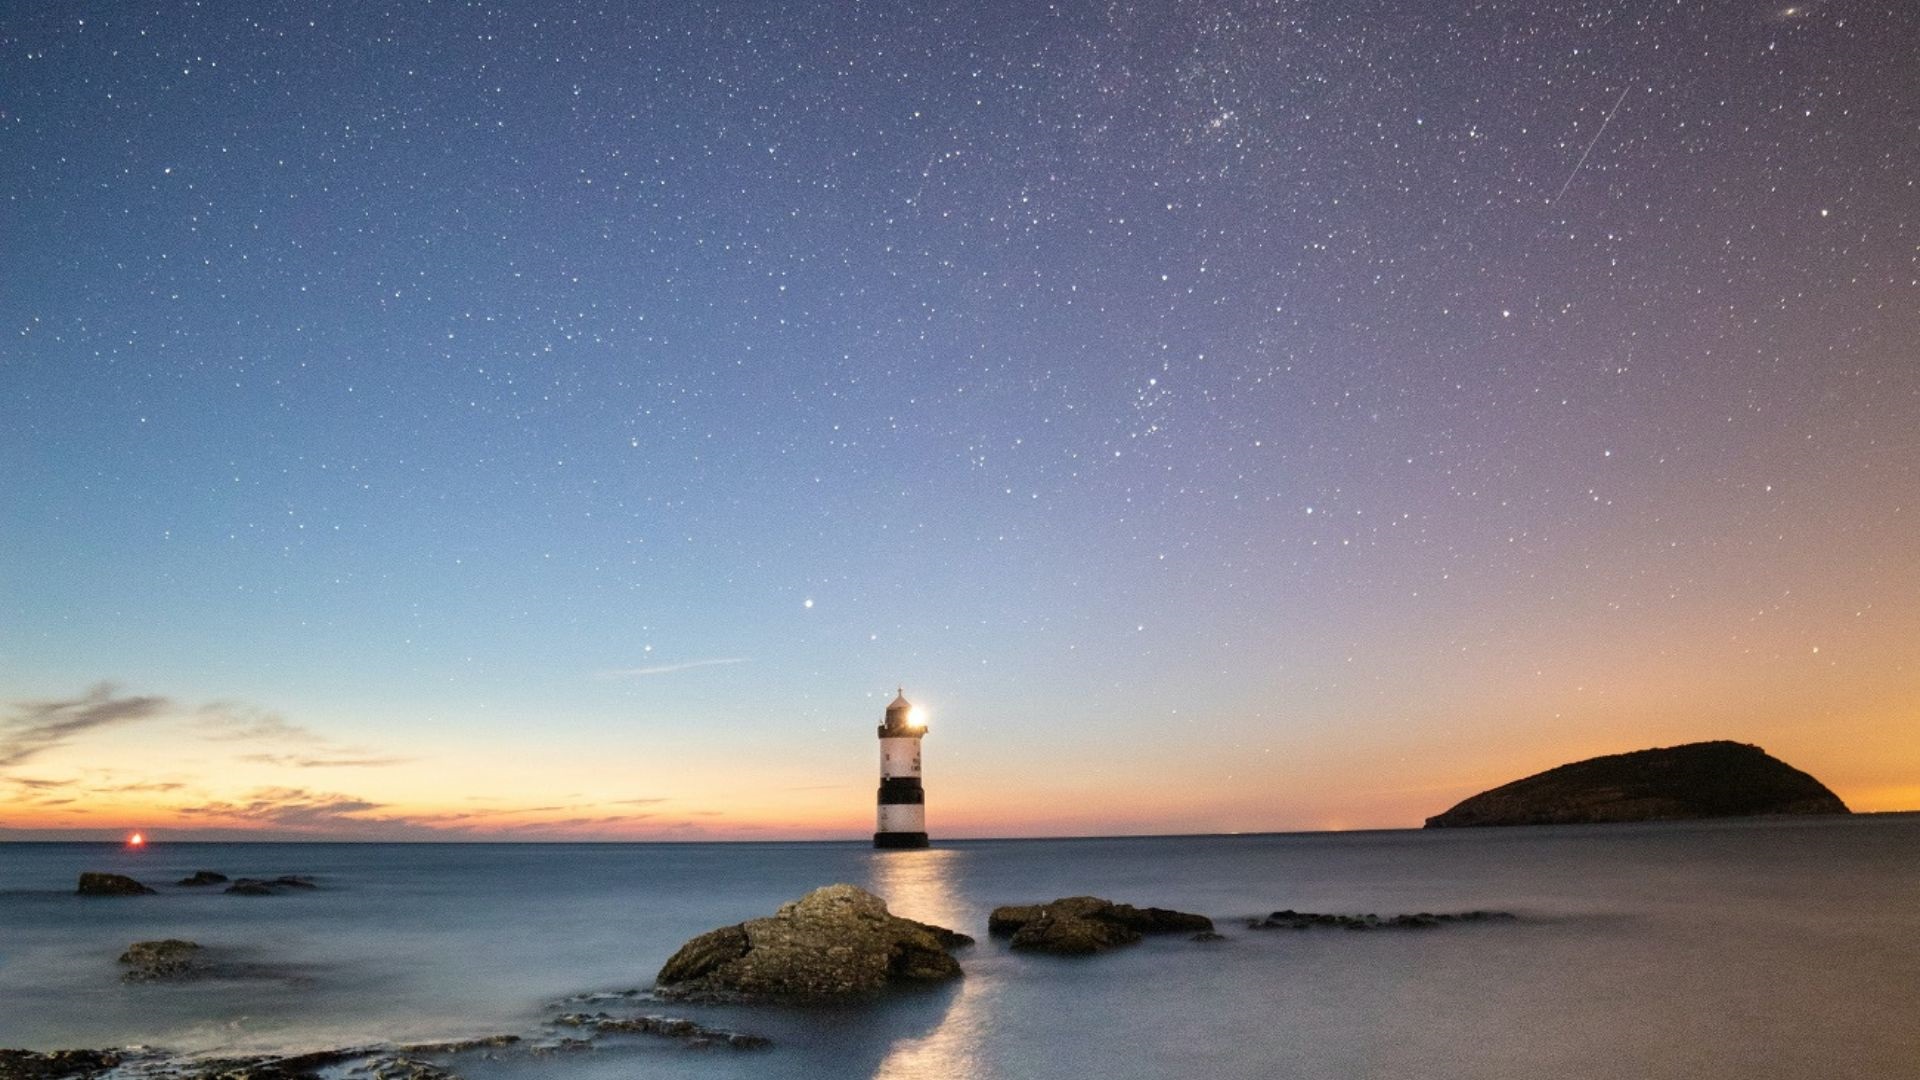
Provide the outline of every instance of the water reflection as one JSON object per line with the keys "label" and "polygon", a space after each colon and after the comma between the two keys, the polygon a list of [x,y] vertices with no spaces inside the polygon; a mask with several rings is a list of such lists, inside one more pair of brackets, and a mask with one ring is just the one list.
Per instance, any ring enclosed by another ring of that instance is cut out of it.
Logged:
{"label": "water reflection", "polygon": [[968,932],[963,924],[966,916],[961,903],[958,873],[966,852],[950,849],[931,848],[918,850],[874,851],[869,861],[867,889],[885,901],[893,914]]}
{"label": "water reflection", "polygon": [[[967,926],[967,910],[962,902],[959,875],[966,852],[949,849],[935,849],[875,852],[869,864],[869,890],[884,899],[894,914],[978,935],[982,928]],[[925,1034],[899,1038],[871,1074],[878,1080],[911,1080],[979,1075],[987,988],[974,978],[963,977],[940,1023]],[[968,965],[970,948],[960,952],[962,966]]]}

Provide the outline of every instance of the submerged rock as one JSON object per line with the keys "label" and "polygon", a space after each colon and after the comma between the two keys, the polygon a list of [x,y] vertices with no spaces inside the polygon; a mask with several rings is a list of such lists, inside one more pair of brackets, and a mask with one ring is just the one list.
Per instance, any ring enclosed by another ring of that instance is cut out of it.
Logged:
{"label": "submerged rock", "polygon": [[261,896],[272,896],[289,889],[310,890],[318,888],[311,878],[297,875],[284,875],[273,879],[265,879],[241,878],[233,882],[224,892],[238,895]]}
{"label": "submerged rock", "polygon": [[39,1053],[21,1050],[0,1050],[0,1080],[92,1080],[109,1077],[119,1080],[458,1080],[458,1074],[440,1061],[421,1059],[421,1055],[457,1054],[480,1049],[483,1057],[493,1058],[492,1049],[521,1042],[518,1035],[498,1035],[485,1038],[416,1045],[373,1044],[288,1054],[262,1054],[221,1058],[179,1057],[146,1046],[114,1051],[74,1050]]}
{"label": "submerged rock", "polygon": [[689,1019],[652,1015],[629,1017],[614,1017],[604,1012],[562,1014],[551,1022],[556,1025],[590,1030],[597,1034],[645,1034],[678,1040],[696,1047],[722,1045],[737,1049],[760,1049],[771,1045],[771,1040],[757,1035],[707,1027]]}
{"label": "submerged rock", "polygon": [[891,915],[881,899],[851,885],[839,884],[818,889],[781,907],[775,915],[721,928],[692,939],[668,960],[657,977],[657,993],[677,999],[810,1001],[872,995],[896,983],[935,982],[960,976],[960,965],[946,950],[971,941],[966,935]]}
{"label": "submerged rock", "polygon": [[376,1059],[354,1069],[355,1074],[374,1080],[458,1080],[460,1075],[441,1065],[401,1055]]}
{"label": "submerged rock", "polygon": [[1008,905],[996,909],[989,915],[989,933],[1011,936],[1010,947],[1019,950],[1071,955],[1087,954],[1139,941],[1144,934],[1175,933],[1213,933],[1214,927],[1211,918],[1164,908],[1142,908],[1089,896],[1065,897],[1043,905]]}
{"label": "submerged rock", "polygon": [[228,882],[229,878],[222,873],[206,870],[199,870],[186,878],[180,879],[176,884],[180,886],[197,887]]}
{"label": "submerged rock", "polygon": [[199,1060],[188,1063],[186,1071],[163,1074],[170,1080],[320,1080],[324,1071],[346,1063],[374,1057],[380,1052],[376,1048],[361,1048],[326,1050],[289,1056],[276,1055]]}
{"label": "submerged rock", "polygon": [[156,894],[155,890],[126,875],[100,872],[82,872],[79,877],[76,891],[77,895],[110,896],[143,895]]}
{"label": "submerged rock", "polygon": [[1317,928],[1330,928],[1356,931],[1436,928],[1444,924],[1455,923],[1514,920],[1516,916],[1506,912],[1478,910],[1460,913],[1430,913],[1400,914],[1385,918],[1374,914],[1336,914],[1301,912],[1288,909],[1274,912],[1263,919],[1249,919],[1248,928],[1261,930],[1280,929],[1305,930]]}
{"label": "submerged rock", "polygon": [[397,1047],[398,1052],[405,1054],[439,1054],[462,1053],[476,1050],[504,1048],[522,1042],[522,1036],[510,1034],[498,1034],[490,1036],[441,1042],[409,1044]]}
{"label": "submerged rock", "polygon": [[0,1077],[4,1080],[61,1080],[92,1077],[106,1072],[120,1065],[121,1056],[113,1051],[90,1050],[63,1050],[41,1053],[16,1049],[0,1049]]}
{"label": "submerged rock", "polygon": [[1424,822],[1427,828],[1652,821],[1781,814],[1846,814],[1850,812],[1838,797],[1815,778],[1768,755],[1758,747],[1724,740],[1597,757],[1568,764],[1497,787],[1465,800]]}
{"label": "submerged rock", "polygon": [[178,938],[133,943],[118,959],[118,963],[131,966],[122,976],[123,981],[141,982],[183,978],[199,973],[197,961],[202,946],[194,942]]}

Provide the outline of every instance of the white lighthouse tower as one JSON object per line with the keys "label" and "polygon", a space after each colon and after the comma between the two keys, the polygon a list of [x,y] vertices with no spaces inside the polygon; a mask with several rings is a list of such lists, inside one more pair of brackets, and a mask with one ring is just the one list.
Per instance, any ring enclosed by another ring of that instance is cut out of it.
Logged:
{"label": "white lighthouse tower", "polygon": [[884,722],[878,729],[881,751],[881,779],[878,794],[877,830],[874,839],[875,848],[924,848],[930,845],[925,823],[924,794],[921,778],[921,739],[927,733],[924,723],[902,692],[886,708]]}

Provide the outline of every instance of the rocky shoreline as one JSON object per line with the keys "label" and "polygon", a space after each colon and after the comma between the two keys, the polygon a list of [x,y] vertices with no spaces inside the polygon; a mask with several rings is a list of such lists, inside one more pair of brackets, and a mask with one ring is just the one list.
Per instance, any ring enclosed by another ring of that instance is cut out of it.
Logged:
{"label": "rocky shoreline", "polygon": [[[665,1039],[693,1049],[759,1050],[772,1045],[764,1035],[704,1025],[694,1019],[634,1010],[663,1001],[801,1006],[876,999],[890,989],[955,980],[964,974],[956,953],[976,943],[965,933],[892,915],[882,899],[852,885],[829,885],[781,906],[774,915],[719,928],[689,940],[662,966],[653,989],[579,995],[548,1004],[546,1019],[537,1031],[435,1043],[374,1044],[296,1053],[189,1057],[147,1047],[39,1052],[0,1048],[0,1080],[457,1080],[462,1061],[591,1051],[621,1041]],[[987,928],[1009,951],[1078,957],[1138,943],[1146,936],[1181,934],[1196,942],[1226,942],[1209,916],[1156,907],[1138,907],[1091,896],[1071,896],[1044,903],[995,907]],[[259,974],[218,960],[219,951],[182,938],[135,942],[119,957],[125,982],[140,983]],[[1512,921],[1512,913],[1484,911],[1392,915],[1311,913],[1285,909],[1247,919],[1248,930],[1426,930],[1454,924]],[[85,874],[81,894],[135,896],[155,891],[138,882],[115,875]],[[248,884],[271,892],[315,888],[311,878],[289,875],[274,879],[238,879],[226,891]],[[201,871],[177,885],[194,889],[228,882],[217,872]]]}
{"label": "rocky shoreline", "polygon": [[[112,1050],[60,1050],[44,1052],[0,1048],[0,1080],[266,1080],[459,1080],[462,1061],[499,1060],[517,1056],[535,1058],[599,1050],[620,1037],[670,1040],[688,1049],[758,1050],[772,1045],[764,1036],[705,1025],[690,1019],[654,1013],[615,1014],[599,1009],[593,1012],[557,1011],[538,1032],[439,1042],[364,1045],[280,1054],[184,1056],[149,1047],[130,1047]],[[587,995],[548,1006],[553,1011],[584,1001],[646,1002],[652,998],[641,991],[617,994]]]}

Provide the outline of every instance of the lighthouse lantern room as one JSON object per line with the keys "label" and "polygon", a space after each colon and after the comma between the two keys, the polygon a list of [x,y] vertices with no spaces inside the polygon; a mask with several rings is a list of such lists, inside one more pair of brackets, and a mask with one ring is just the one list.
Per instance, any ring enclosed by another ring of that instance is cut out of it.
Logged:
{"label": "lighthouse lantern room", "polygon": [[886,708],[884,721],[878,729],[881,751],[881,779],[878,794],[877,830],[874,839],[875,848],[924,848],[930,845],[925,823],[924,794],[921,778],[921,741],[927,729],[919,713],[905,698],[902,691]]}

